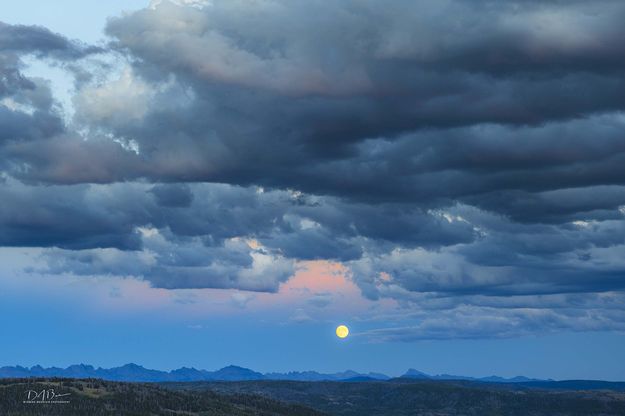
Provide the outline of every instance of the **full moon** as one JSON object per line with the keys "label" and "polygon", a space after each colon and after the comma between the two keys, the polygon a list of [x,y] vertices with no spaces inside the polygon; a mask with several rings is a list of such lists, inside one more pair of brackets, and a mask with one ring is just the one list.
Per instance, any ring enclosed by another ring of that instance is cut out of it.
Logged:
{"label": "full moon", "polygon": [[345,338],[348,336],[349,332],[349,331],[348,327],[344,325],[341,325],[336,328],[336,333],[337,337],[341,338]]}

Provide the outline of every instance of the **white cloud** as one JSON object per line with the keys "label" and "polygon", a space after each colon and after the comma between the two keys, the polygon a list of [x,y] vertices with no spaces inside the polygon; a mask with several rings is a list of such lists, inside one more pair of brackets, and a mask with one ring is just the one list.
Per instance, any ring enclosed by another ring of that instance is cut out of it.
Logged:
{"label": "white cloud", "polygon": [[122,124],[142,119],[149,110],[155,92],[154,88],[135,76],[132,70],[127,67],[123,71],[118,79],[98,85],[92,85],[86,86],[75,95],[74,102],[76,109],[76,116],[78,120],[109,124]]}

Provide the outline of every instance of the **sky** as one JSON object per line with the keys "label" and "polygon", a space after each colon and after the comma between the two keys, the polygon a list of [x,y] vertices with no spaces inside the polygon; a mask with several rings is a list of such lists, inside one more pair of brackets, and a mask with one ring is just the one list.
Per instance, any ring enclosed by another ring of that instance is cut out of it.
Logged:
{"label": "sky", "polygon": [[[625,5],[620,1],[477,1],[267,0],[52,2],[2,1],[0,37],[0,365],[66,366],[78,363],[107,367],[133,362],[149,368],[168,370],[184,366],[213,370],[233,363],[264,372],[297,370],[382,372],[398,376],[411,367],[433,374],[625,380],[625,43]],[[342,341],[333,334],[339,323],[350,327],[350,336]]]}

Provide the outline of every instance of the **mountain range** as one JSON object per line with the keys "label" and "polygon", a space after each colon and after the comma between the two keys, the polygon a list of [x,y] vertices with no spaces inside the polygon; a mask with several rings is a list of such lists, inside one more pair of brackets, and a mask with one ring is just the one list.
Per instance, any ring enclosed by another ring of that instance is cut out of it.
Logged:
{"label": "mountain range", "polygon": [[[264,374],[250,369],[232,365],[220,369],[216,371],[201,370],[185,367],[170,371],[164,371],[148,369],[133,363],[107,369],[84,364],[72,365],[66,368],[52,367],[47,368],[37,365],[29,368],[20,366],[10,366],[0,367],[0,378],[60,377],[67,378],[96,378],[113,381],[153,382],[218,381],[280,380],[305,381],[361,381],[388,380],[392,378],[384,374],[378,373],[359,373],[351,370],[335,373],[321,373],[314,371],[279,373],[273,372]],[[429,375],[414,369],[410,369],[399,378],[431,380],[464,380],[503,383],[538,381],[552,381],[532,379],[525,377],[504,378],[495,376],[477,378],[444,374],[440,375]]]}

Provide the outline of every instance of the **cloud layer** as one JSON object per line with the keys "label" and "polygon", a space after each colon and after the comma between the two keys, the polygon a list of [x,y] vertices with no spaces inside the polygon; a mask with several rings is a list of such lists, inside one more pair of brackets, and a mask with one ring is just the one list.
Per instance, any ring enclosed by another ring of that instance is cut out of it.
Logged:
{"label": "cloud layer", "polygon": [[[155,1],[151,7],[108,21],[108,48],[95,48],[37,27],[0,25],[0,200],[0,246],[44,247],[48,274],[134,276],[162,288],[222,288],[274,292],[293,275],[299,262],[313,260],[341,261],[368,300],[395,299],[411,318],[370,334],[380,339],[511,336],[554,330],[622,330],[622,318],[610,305],[622,304],[625,285],[625,54],[625,5],[618,1],[475,1],[376,2],[372,1],[219,1],[189,5]],[[73,118],[67,119],[48,82],[23,74],[27,55],[63,67],[76,78]],[[321,296],[310,304],[321,308],[326,300]]]}

